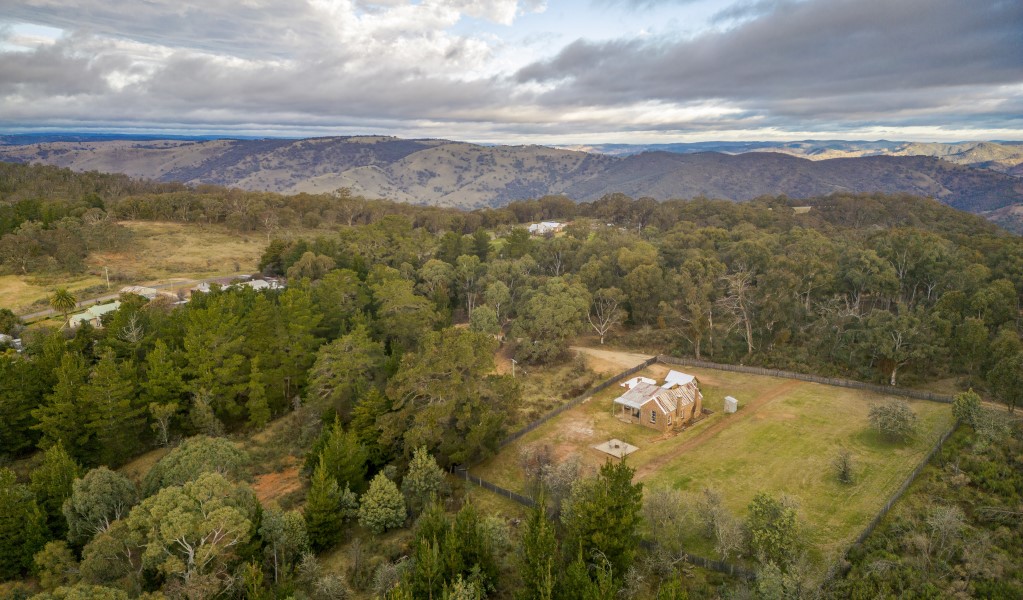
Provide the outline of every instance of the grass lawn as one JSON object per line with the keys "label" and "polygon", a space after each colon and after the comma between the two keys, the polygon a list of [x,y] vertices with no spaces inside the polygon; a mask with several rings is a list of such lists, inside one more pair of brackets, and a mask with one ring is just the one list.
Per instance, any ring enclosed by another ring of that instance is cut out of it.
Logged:
{"label": "grass lawn", "polygon": [[[950,406],[930,402],[909,401],[919,418],[919,435],[909,444],[888,444],[867,426],[867,415],[871,404],[891,398],[866,392],[798,381],[710,370],[686,368],[700,380],[706,407],[716,412],[678,435],[665,435],[651,429],[618,421],[611,414],[612,399],[622,392],[618,387],[606,390],[527,435],[473,470],[474,474],[515,491],[522,490],[524,481],[517,461],[521,447],[532,444],[549,444],[560,458],[575,454],[594,470],[608,458],[590,447],[614,436],[640,448],[626,460],[637,470],[636,478],[650,488],[670,487],[693,492],[709,487],[720,491],[728,508],[736,515],[745,516],[746,506],[758,491],[798,497],[801,517],[810,527],[813,544],[827,557],[843,550],[914,468],[952,420]],[[851,487],[837,482],[830,463],[843,446],[852,452],[856,481]],[[728,416],[721,411],[725,394],[740,399],[740,412]],[[641,374],[662,380],[669,367],[655,364]]]}

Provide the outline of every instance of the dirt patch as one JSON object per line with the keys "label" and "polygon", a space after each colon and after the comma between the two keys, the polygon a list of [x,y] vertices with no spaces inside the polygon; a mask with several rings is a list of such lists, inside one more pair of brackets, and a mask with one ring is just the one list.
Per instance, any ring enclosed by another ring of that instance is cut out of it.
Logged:
{"label": "dirt patch", "polygon": [[512,372],[513,344],[507,343],[500,346],[494,357],[495,363],[495,369],[498,374],[509,374]]}
{"label": "dirt patch", "polygon": [[302,488],[299,460],[292,456],[288,461],[288,466],[282,470],[257,476],[253,482],[252,487],[259,501],[264,505],[270,501],[279,499]]}
{"label": "dirt patch", "polygon": [[681,455],[710,439],[726,428],[730,427],[737,422],[753,418],[760,418],[757,413],[765,406],[774,400],[790,392],[797,387],[806,383],[798,380],[788,380],[774,387],[742,406],[738,412],[728,418],[719,420],[715,423],[700,431],[695,436],[681,444],[670,453],[658,457],[638,468],[635,477],[638,481],[657,472],[666,465],[674,461]]}
{"label": "dirt patch", "polygon": [[588,367],[592,370],[599,373],[618,373],[636,366],[651,358],[650,355],[592,347],[572,346],[572,350],[578,352],[584,356]]}

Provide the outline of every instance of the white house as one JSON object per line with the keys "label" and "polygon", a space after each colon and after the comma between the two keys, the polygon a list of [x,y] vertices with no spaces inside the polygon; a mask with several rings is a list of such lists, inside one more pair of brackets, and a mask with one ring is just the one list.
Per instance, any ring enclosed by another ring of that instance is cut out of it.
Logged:
{"label": "white house", "polygon": [[539,236],[551,234],[562,231],[566,225],[559,222],[541,222],[539,223],[529,225],[528,230],[530,234]]}
{"label": "white house", "polygon": [[76,314],[71,316],[69,322],[69,327],[73,329],[78,327],[84,323],[88,322],[94,327],[98,328],[102,327],[101,317],[118,309],[121,303],[118,300],[107,304],[94,305],[82,313]]}

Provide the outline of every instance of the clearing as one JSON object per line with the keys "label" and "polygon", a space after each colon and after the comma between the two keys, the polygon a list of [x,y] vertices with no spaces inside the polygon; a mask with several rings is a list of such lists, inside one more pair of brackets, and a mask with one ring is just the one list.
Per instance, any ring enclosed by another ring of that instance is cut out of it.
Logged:
{"label": "clearing", "polygon": [[[195,284],[192,280],[224,275],[253,273],[268,242],[264,232],[240,233],[219,225],[169,222],[128,221],[119,223],[134,232],[135,236],[128,249],[121,252],[94,252],[85,259],[86,273],[75,275],[64,274],[44,275],[40,274],[0,276],[0,307],[9,308],[20,314],[46,307],[46,299],[56,287],[64,286],[83,299],[110,293],[105,284],[105,268],[109,270],[113,292],[126,285],[148,285],[179,282],[184,289]],[[275,232],[276,237],[286,238],[311,232],[303,230],[285,231]]]}
{"label": "clearing", "polygon": [[[591,448],[614,437],[640,448],[626,459],[637,471],[635,477],[649,488],[669,487],[695,493],[710,487],[720,492],[728,509],[742,518],[753,496],[762,490],[776,496],[786,494],[799,499],[801,518],[811,526],[813,543],[826,556],[833,556],[846,547],[922,459],[941,433],[953,423],[949,405],[924,401],[908,401],[919,418],[918,436],[908,444],[889,444],[869,428],[867,415],[871,404],[894,399],[884,395],[793,380],[687,367],[683,369],[699,378],[705,407],[716,412],[675,436],[617,420],[611,413],[612,400],[624,391],[616,385],[574,407],[503,449],[500,454],[472,470],[476,475],[514,491],[524,491],[524,476],[517,460],[523,447],[536,444],[549,445],[559,459],[578,455],[586,467],[596,469],[609,457]],[[837,482],[831,463],[842,447],[852,453],[856,482],[851,486]],[[661,381],[670,367],[657,363],[638,373]],[[740,400],[739,412],[731,415],[722,412],[723,400],[727,394]],[[712,554],[702,541],[693,539],[694,552]],[[611,361],[613,352],[593,355],[597,361]],[[647,357],[636,355],[622,367],[633,366]]]}

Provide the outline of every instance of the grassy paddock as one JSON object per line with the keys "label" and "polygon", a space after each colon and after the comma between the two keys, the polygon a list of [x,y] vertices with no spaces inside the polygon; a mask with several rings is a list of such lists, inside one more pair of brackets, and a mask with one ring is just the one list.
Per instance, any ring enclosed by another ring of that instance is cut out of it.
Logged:
{"label": "grassy paddock", "polygon": [[[179,278],[187,288],[189,280],[238,273],[251,273],[257,270],[259,259],[267,244],[267,234],[258,232],[240,233],[219,225],[169,222],[129,221],[120,223],[135,233],[134,239],[125,250],[118,252],[95,252],[86,257],[87,272],[79,275],[58,274],[52,275],[0,275],[0,305],[22,313],[34,306],[44,308],[46,299],[56,287],[65,287],[84,298],[107,293],[104,268],[108,268],[114,292],[124,285],[170,283]],[[297,230],[276,231],[275,237],[326,234],[326,230]]]}
{"label": "grassy paddock", "polygon": [[[893,398],[862,391],[791,380],[719,371],[686,368],[700,380],[705,399],[704,406],[716,412],[675,437],[619,421],[611,415],[612,399],[622,392],[617,386],[606,390],[513,443],[497,456],[473,470],[474,474],[515,491],[523,490],[524,480],[517,461],[522,447],[533,444],[549,444],[561,459],[577,454],[589,468],[597,468],[608,457],[590,447],[615,436],[640,448],[627,459],[648,488],[670,487],[696,493],[707,487],[719,490],[732,513],[745,516],[746,506],[758,491],[798,498],[801,517],[810,527],[813,544],[827,557],[845,548],[913,469],[952,420],[949,406],[925,401],[909,401],[921,421],[918,436],[908,444],[887,443],[868,427],[867,414],[872,403],[889,401]],[[851,486],[837,482],[831,463],[842,447],[852,453],[856,481]],[[739,412],[728,416],[722,412],[724,395],[733,395],[741,402]],[[668,367],[655,364],[640,374],[662,379]]]}

